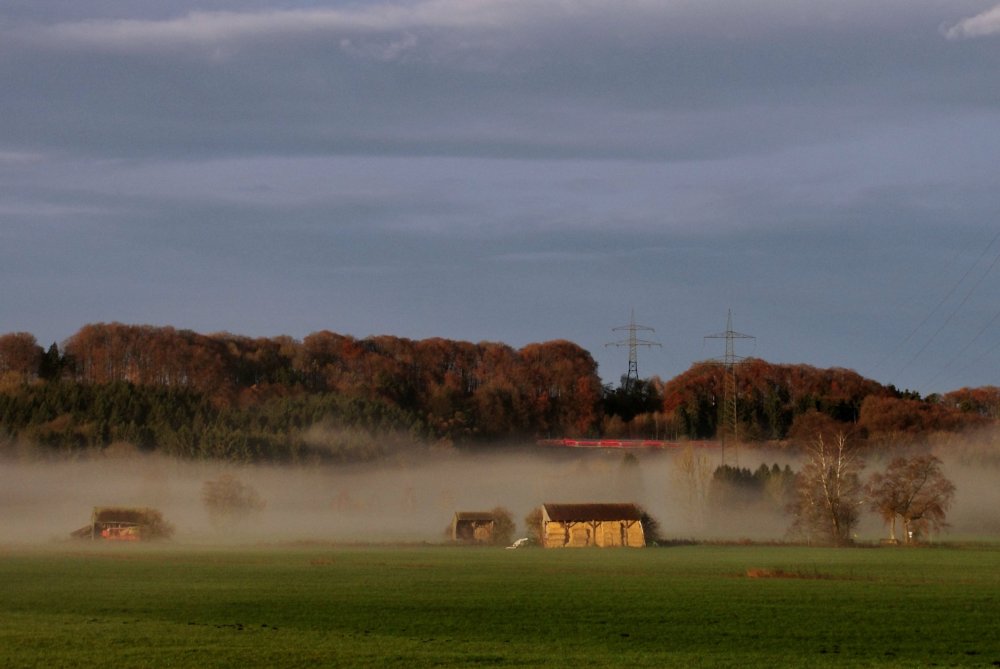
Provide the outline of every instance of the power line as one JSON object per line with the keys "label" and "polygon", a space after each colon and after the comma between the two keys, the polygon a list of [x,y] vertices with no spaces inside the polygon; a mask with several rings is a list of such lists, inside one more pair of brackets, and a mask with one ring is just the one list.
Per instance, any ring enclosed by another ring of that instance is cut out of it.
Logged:
{"label": "power line", "polygon": [[[1000,311],[997,311],[988,323],[986,323],[968,343],[954,356],[948,361],[942,369],[925,384],[925,387],[929,387],[941,377],[957,360],[963,356],[966,352],[984,333],[1000,319]],[[972,365],[968,365],[960,371],[964,371],[967,367]]]}
{"label": "power line", "polygon": [[703,339],[725,339],[725,353],[723,357],[711,360],[724,366],[724,390],[722,424],[721,441],[721,452],[722,464],[725,464],[725,449],[727,436],[731,436],[734,443],[738,445],[738,423],[737,404],[738,390],[736,382],[736,367],[744,362],[746,358],[735,355],[735,340],[740,339],[756,339],[754,336],[734,331],[732,327],[732,312],[730,308],[727,317],[727,326],[725,332],[705,336]]}
{"label": "power line", "polygon": [[[971,360],[957,371],[956,374],[960,375],[975,365],[981,360],[987,356],[993,353],[998,349],[1000,349],[1000,340],[998,342],[981,353],[975,358]],[[936,378],[932,380],[932,382],[937,379]],[[996,318],[992,319],[996,321]]]}
{"label": "power line", "polygon": [[905,346],[923,326],[927,324],[933,315],[949,300],[959,287],[968,277],[984,256],[990,247],[1000,236],[1000,231],[984,249],[983,253],[980,256],[965,272],[962,276],[943,297],[894,349],[894,350],[887,354],[873,367],[873,371],[878,369],[897,353],[902,350]]}
{"label": "power line", "polygon": [[637,364],[637,350],[639,346],[654,347],[661,347],[661,343],[637,338],[637,331],[655,332],[654,328],[635,324],[634,307],[632,310],[629,324],[612,328],[615,332],[623,331],[628,333],[627,339],[606,343],[605,346],[614,346],[618,347],[629,346],[629,366],[623,389],[627,392],[631,389],[631,384],[639,379]]}
{"label": "power line", "polygon": [[[970,288],[959,303],[935,331],[927,341],[896,373],[895,377],[897,377],[917,359],[928,347],[944,329],[964,306],[1000,260],[1000,252],[994,258],[988,268]],[[996,240],[1000,237],[1000,233],[997,234],[986,248],[970,269],[976,267]]]}

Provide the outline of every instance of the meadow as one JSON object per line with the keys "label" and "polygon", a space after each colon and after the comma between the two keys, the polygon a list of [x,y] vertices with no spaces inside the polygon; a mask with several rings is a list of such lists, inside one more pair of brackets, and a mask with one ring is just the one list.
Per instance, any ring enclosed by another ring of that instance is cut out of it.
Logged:
{"label": "meadow", "polygon": [[1000,545],[836,549],[754,545],[696,545],[637,550],[512,550],[432,546],[356,547],[310,544],[234,548],[67,543],[47,548],[9,547],[0,549],[0,667],[216,667],[427,666],[836,667],[1000,666]]}

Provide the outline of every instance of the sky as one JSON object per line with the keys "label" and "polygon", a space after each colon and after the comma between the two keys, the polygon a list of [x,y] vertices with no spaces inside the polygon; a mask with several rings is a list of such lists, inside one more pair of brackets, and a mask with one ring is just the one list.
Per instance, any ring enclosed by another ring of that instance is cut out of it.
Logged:
{"label": "sky", "polygon": [[565,338],[590,350],[606,383],[628,370],[628,348],[616,346],[633,312],[642,338],[662,344],[638,350],[639,376],[674,377],[696,361],[721,356],[728,313],[736,330],[756,337],[737,341],[736,355],[849,370],[923,394],[1000,383],[1000,9],[996,0],[752,0],[388,0],[384,2],[131,0],[2,0],[0,16],[0,332],[30,331],[43,346],[66,339],[85,324],[112,321],[246,335],[303,337],[315,331],[527,344]]}

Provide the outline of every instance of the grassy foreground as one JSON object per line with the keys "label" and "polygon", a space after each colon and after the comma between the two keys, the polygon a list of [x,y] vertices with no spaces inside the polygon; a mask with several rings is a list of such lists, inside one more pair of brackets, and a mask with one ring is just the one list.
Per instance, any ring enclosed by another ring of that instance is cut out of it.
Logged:
{"label": "grassy foreground", "polygon": [[0,667],[120,667],[519,666],[630,667],[1000,666],[1000,547],[840,549],[756,546],[696,546],[639,550],[588,550],[308,547],[221,549],[172,547],[67,545],[53,550],[0,549]]}

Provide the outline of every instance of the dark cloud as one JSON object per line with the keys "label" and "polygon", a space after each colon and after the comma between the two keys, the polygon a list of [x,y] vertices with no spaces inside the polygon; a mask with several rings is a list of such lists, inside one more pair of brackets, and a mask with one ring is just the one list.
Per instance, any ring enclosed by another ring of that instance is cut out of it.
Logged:
{"label": "dark cloud", "polygon": [[888,113],[909,118],[914,99],[947,101],[951,105],[996,99],[995,87],[976,85],[1000,66],[994,45],[944,39],[939,26],[962,17],[958,5],[946,11],[934,3],[861,3],[828,1],[792,11],[781,3],[761,3],[751,8],[710,2],[699,8],[671,3],[583,3],[559,8],[522,2],[373,4],[341,9],[308,7],[279,10],[190,10],[178,4],[172,14],[108,16],[100,11],[88,21],[76,16],[7,22],[1,74],[9,100],[3,122],[13,143],[107,155],[442,155],[515,157],[681,159],[714,158],[835,136]]}
{"label": "dark cloud", "polygon": [[[501,340],[517,345],[549,338],[570,338],[592,349],[609,381],[625,366],[621,351],[602,346],[633,307],[665,344],[642,369],[666,377],[718,352],[705,349],[701,335],[722,329],[727,308],[735,309],[738,328],[759,336],[757,353],[772,360],[852,367],[902,386],[918,386],[937,375],[935,389],[992,382],[989,364],[937,373],[994,315],[996,280],[985,278],[949,326],[907,367],[903,364],[929,337],[930,331],[893,350],[976,259],[1000,210],[995,156],[1000,148],[1000,38],[995,34],[996,10],[976,0],[764,2],[618,2],[538,3],[533,0],[430,0],[342,3],[108,2],[39,3],[16,0],[0,7],[0,263],[6,290],[0,304],[0,331],[29,330],[48,342],[97,319],[163,323],[209,331],[303,335],[315,330]],[[976,357],[1000,340],[1000,333],[985,333],[969,351]]]}

